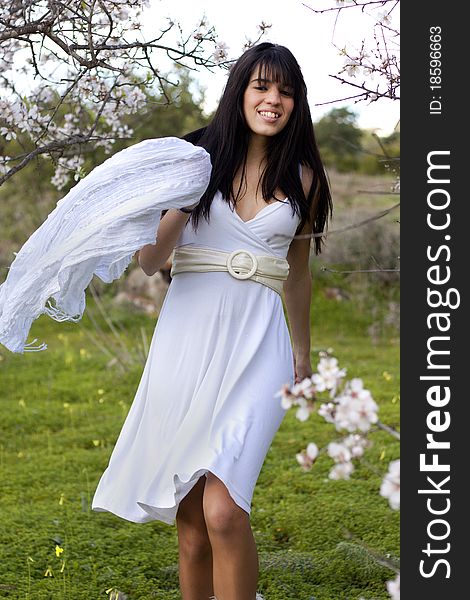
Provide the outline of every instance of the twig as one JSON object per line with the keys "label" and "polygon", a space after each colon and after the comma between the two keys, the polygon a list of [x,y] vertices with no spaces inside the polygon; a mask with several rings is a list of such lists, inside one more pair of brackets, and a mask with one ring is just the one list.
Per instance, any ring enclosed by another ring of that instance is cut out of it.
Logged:
{"label": "twig", "polygon": [[[376,4],[384,5],[390,2],[394,2],[397,3],[396,0],[367,0],[364,2],[354,2],[350,4],[345,4],[340,6],[332,7],[325,9],[315,9],[308,5],[304,3],[302,3],[306,8],[317,14],[322,14],[327,12],[336,11],[340,11],[344,9],[351,8],[355,8],[362,7],[362,11],[365,6]],[[389,11],[389,15],[395,7],[395,6]]]}
{"label": "twig", "polygon": [[76,135],[60,141],[57,140],[36,149],[28,153],[19,164],[9,170],[4,176],[0,177],[0,186],[17,172],[24,168],[31,160],[37,156],[66,148],[66,147],[85,143],[93,139],[91,135]]}
{"label": "twig", "polygon": [[[379,219],[385,216],[395,209],[399,207],[401,203],[396,203],[396,204],[385,210],[362,221],[337,229],[328,232],[326,231],[320,233],[300,234],[296,235],[294,239],[304,239],[316,237],[321,237],[335,233],[339,233],[363,226],[371,222]],[[373,193],[371,192],[364,192],[367,193]],[[394,194],[390,193],[392,195]]]}
{"label": "twig", "polygon": [[400,269],[395,268],[385,269],[367,269],[345,270],[338,270],[327,268],[329,267],[322,266],[321,271],[334,273],[341,274],[364,273],[387,272],[400,272]]}
{"label": "twig", "polygon": [[400,564],[397,560],[391,559],[383,555],[378,553],[365,544],[362,540],[358,538],[349,530],[345,528],[345,536],[347,539],[351,539],[365,550],[380,564],[390,569],[398,574],[400,571]]}
{"label": "twig", "polygon": [[375,425],[379,428],[387,432],[397,439],[400,440],[400,432],[399,432],[390,426],[385,424],[380,421],[377,421]]}

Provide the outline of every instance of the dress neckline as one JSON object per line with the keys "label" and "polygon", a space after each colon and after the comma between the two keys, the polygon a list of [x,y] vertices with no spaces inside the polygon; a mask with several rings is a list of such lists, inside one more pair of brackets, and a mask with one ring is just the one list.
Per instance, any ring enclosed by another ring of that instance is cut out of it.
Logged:
{"label": "dress neckline", "polygon": [[228,206],[231,211],[242,223],[247,224],[257,219],[259,215],[268,209],[273,206],[279,206],[280,204],[284,204],[288,203],[288,197],[283,200],[276,200],[268,204],[260,209],[252,218],[245,220],[241,217],[234,206],[226,202],[221,196],[222,201]]}

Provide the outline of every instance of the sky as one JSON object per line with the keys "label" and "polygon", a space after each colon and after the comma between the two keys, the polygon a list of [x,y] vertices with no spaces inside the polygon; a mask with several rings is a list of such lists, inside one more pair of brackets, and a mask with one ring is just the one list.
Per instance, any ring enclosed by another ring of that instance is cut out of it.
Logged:
{"label": "sky", "polygon": [[[360,48],[363,37],[370,36],[374,20],[358,8],[344,9],[336,21],[337,11],[324,13],[320,15],[313,13],[308,7],[322,8],[336,5],[335,0],[270,0],[264,3],[257,0],[233,0],[229,3],[218,0],[203,0],[199,3],[188,0],[151,0],[144,19],[144,29],[145,37],[163,22],[161,17],[168,16],[181,23],[183,30],[189,34],[203,16],[215,27],[220,40],[227,44],[230,58],[237,58],[242,52],[247,38],[254,40],[258,37],[257,26],[263,21],[272,25],[262,39],[287,46],[297,58],[306,82],[312,115],[314,122],[334,107],[347,106],[358,113],[358,125],[362,128],[374,129],[380,136],[392,133],[399,120],[399,101],[381,100],[369,104],[364,102],[356,103],[347,102],[324,104],[337,99],[353,95],[355,90],[329,77],[338,73],[344,65],[344,56],[340,56],[338,48]],[[226,81],[226,71],[210,73],[203,69],[193,74],[205,89],[207,112],[216,107]],[[399,13],[394,12],[393,24],[398,28]]]}

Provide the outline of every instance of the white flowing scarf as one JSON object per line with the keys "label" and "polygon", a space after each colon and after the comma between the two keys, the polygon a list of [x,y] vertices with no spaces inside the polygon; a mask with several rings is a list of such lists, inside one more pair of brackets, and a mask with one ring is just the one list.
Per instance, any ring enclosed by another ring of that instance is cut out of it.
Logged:
{"label": "white flowing scarf", "polygon": [[197,202],[204,192],[209,182],[211,170],[210,157],[204,149],[178,138],[169,137],[157,139],[149,139],[122,150],[94,169],[62,198],[44,222],[23,245],[10,267],[6,280],[0,287],[0,342],[12,352],[38,351],[47,349],[46,343],[34,347],[35,341],[25,344],[33,321],[44,313],[57,321],[80,321],[85,309],[85,290],[95,274],[106,284],[120,277],[130,263],[135,252],[147,244],[154,244],[162,210],[182,207]]}

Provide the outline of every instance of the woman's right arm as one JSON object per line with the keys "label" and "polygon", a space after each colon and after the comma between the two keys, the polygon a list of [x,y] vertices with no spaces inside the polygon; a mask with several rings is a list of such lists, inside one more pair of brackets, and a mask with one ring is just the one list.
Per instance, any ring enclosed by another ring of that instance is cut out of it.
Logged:
{"label": "woman's right arm", "polygon": [[169,209],[165,215],[161,218],[156,234],[157,240],[156,244],[150,244],[146,245],[139,250],[137,256],[138,263],[146,275],[151,276],[164,266],[175,246],[190,216],[190,214],[181,211],[177,209]]}

